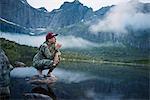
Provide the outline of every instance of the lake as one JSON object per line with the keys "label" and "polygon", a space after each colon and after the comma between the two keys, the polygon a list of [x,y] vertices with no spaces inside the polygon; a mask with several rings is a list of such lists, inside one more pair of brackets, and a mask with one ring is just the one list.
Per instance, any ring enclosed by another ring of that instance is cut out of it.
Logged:
{"label": "lake", "polygon": [[[126,66],[106,64],[83,63],[64,62],[63,61],[53,72],[53,74],[58,77],[58,81],[54,84],[48,85],[32,85],[28,83],[27,84],[26,78],[31,76],[37,74],[36,69],[32,68],[33,67],[19,68],[15,68],[11,73],[11,98],[14,99],[19,99],[19,100],[24,98],[23,94],[26,93],[39,93],[47,95],[54,99],[61,100],[121,100],[136,99],[148,100],[149,96],[149,68],[145,67],[137,66]],[[46,75],[47,71],[47,70],[43,71]]]}

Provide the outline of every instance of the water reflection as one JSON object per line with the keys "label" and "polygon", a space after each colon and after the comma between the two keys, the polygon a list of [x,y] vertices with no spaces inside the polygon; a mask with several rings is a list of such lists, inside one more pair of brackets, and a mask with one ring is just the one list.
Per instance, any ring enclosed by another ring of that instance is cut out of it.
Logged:
{"label": "water reflection", "polygon": [[54,94],[53,90],[49,85],[43,86],[39,85],[41,86],[36,86],[32,88],[31,92],[33,93],[37,93],[46,95],[50,96],[53,100],[57,100],[56,97],[55,92]]}
{"label": "water reflection", "polygon": [[[54,100],[58,99],[59,100],[107,100],[138,99],[143,99],[147,100],[149,97],[149,71],[142,67],[136,68],[129,66],[105,65],[80,63],[76,64],[70,63],[71,64],[66,63],[68,64],[64,64],[64,68],[62,65],[60,70],[58,67],[54,72],[54,73],[58,78],[58,80],[54,85],[50,86],[45,85],[39,86],[33,86],[27,82],[24,78],[31,75],[35,72],[35,70],[31,68],[26,69],[28,70],[23,69],[23,72],[21,69],[12,71],[11,76],[15,77],[14,79],[13,77],[11,84],[12,98],[23,99],[22,94],[25,93],[37,93],[42,94]],[[25,72],[24,74],[22,73]]]}

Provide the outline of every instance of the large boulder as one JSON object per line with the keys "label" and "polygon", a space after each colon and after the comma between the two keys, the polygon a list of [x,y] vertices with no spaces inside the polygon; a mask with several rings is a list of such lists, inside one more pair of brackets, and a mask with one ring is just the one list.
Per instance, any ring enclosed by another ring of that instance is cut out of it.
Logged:
{"label": "large boulder", "polygon": [[10,72],[12,69],[13,68],[10,63],[7,57],[2,49],[0,47],[0,99],[6,99],[10,94],[9,86],[10,82]]}

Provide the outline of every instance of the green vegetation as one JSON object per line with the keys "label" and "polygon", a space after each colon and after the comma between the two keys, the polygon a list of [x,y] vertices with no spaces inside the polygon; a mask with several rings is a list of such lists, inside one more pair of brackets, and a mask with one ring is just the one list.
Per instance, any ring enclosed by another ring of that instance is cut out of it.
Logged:
{"label": "green vegetation", "polygon": [[147,50],[141,50],[136,48],[126,47],[122,47],[108,46],[110,47],[94,48],[92,53],[91,51],[91,53],[97,54],[93,56],[96,56],[96,59],[101,59],[107,61],[118,62],[131,63],[146,64],[150,64],[149,55],[148,57],[149,51]]}
{"label": "green vegetation", "polygon": [[[26,65],[31,66],[32,64],[32,60],[34,56],[38,51],[38,49],[39,48],[30,46],[22,45],[18,44],[13,41],[10,41],[3,38],[0,38],[0,48],[2,48],[5,52],[9,59],[12,65],[14,65],[15,61],[20,61],[25,63]],[[69,59],[73,59],[71,58],[78,59],[88,59],[91,57],[83,55],[80,54],[80,55],[77,53],[73,53],[65,51],[62,51],[62,58],[65,58],[66,60]]]}
{"label": "green vegetation", "polygon": [[23,45],[18,44],[12,41],[6,40],[4,38],[0,38],[0,47],[4,50],[10,61],[13,66],[15,62],[15,61],[19,61],[23,62],[28,65],[32,65],[32,59],[33,57],[36,53],[38,49],[35,47],[34,47]]}
{"label": "green vegetation", "polygon": [[[83,62],[90,63],[111,64],[122,65],[137,66],[137,65],[141,66],[150,65],[150,63],[147,51],[141,51],[137,49],[130,48],[124,47],[118,47],[111,46],[107,47],[103,47],[87,49],[79,49],[75,50],[73,49],[69,49],[61,50],[62,52],[62,60],[65,64],[66,61],[73,62]],[[31,66],[32,64],[32,60],[34,56],[38,51],[38,47],[34,47],[23,45],[18,44],[12,41],[7,40],[3,38],[0,38],[0,47],[4,50],[10,61],[13,66],[15,62],[15,61],[19,61],[24,62],[27,66]]]}

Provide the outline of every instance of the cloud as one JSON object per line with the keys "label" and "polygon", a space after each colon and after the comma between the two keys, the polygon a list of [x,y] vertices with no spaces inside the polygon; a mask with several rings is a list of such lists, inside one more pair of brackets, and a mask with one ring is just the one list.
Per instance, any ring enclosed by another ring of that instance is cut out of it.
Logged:
{"label": "cloud", "polygon": [[[1,32],[0,38],[1,37],[6,38],[6,39],[17,42],[17,43],[31,46],[38,47],[45,41],[45,35],[36,36],[32,36],[23,34],[17,34],[7,33]],[[69,36],[59,36],[57,37],[58,43],[62,44],[62,49],[71,48],[82,48],[97,47],[98,45],[98,44],[91,42],[80,37],[71,36],[71,35]]]}
{"label": "cloud", "polygon": [[6,38],[7,39],[11,41],[15,41],[17,43],[30,46],[39,47],[41,43],[43,43],[45,39],[45,36],[44,35],[40,36],[32,36],[23,34],[9,33],[4,32],[0,32],[0,37]]}
{"label": "cloud", "polygon": [[150,22],[149,17],[150,19],[150,13],[143,13],[138,11],[138,10],[136,9],[141,7],[139,2],[137,1],[139,0],[135,0],[125,3],[120,4],[111,9],[110,11],[103,20],[100,19],[97,24],[91,25],[90,30],[91,31],[95,33],[100,32],[107,32],[122,33],[126,33],[128,32],[127,28],[130,28],[134,30],[139,30],[150,29]]}
{"label": "cloud", "polygon": [[85,48],[92,47],[96,47],[99,45],[95,43],[93,43],[80,37],[76,37],[71,35],[69,36],[62,36],[59,38],[58,39],[59,42],[62,43],[63,48]]}

